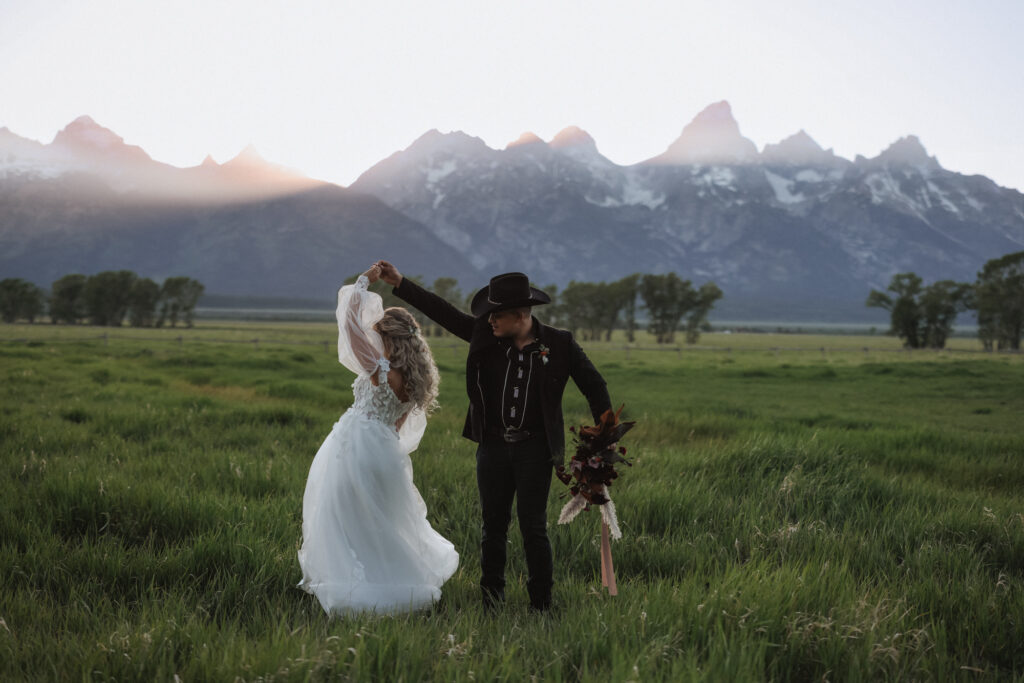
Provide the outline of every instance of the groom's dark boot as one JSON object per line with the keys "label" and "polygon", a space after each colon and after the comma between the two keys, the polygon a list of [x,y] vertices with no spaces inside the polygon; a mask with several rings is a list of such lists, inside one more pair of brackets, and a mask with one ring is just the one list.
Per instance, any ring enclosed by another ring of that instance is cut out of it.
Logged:
{"label": "groom's dark boot", "polygon": [[546,594],[536,595],[531,594],[529,607],[532,612],[545,613],[550,611],[551,607],[551,594],[549,590]]}
{"label": "groom's dark boot", "polygon": [[490,614],[500,609],[504,605],[505,599],[504,590],[496,590],[481,586],[484,612]]}
{"label": "groom's dark boot", "polygon": [[532,544],[537,547],[526,553],[529,573],[529,579],[527,583],[531,611],[540,612],[546,612],[551,608],[552,600],[552,562],[550,546],[545,535],[543,538],[532,538]]}

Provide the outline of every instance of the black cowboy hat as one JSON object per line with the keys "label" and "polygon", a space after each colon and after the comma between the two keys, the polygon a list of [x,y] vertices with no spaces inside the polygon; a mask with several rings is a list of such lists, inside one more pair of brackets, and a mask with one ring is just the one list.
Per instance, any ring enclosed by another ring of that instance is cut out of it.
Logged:
{"label": "black cowboy hat", "polygon": [[528,307],[550,303],[551,299],[546,293],[529,285],[529,279],[525,274],[517,272],[500,274],[492,278],[488,286],[481,289],[474,295],[470,307],[474,316],[479,317],[487,315],[492,312],[513,308]]}

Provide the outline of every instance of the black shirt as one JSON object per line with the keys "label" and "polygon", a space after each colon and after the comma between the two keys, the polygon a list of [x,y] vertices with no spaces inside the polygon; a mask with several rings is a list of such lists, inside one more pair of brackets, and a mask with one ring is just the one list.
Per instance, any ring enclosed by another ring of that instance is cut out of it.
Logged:
{"label": "black shirt", "polygon": [[535,339],[520,351],[512,340],[499,339],[497,344],[488,351],[494,355],[482,364],[481,381],[485,407],[485,430],[492,434],[500,434],[508,427],[542,434],[544,425],[540,404],[540,385],[542,360],[540,343]]}

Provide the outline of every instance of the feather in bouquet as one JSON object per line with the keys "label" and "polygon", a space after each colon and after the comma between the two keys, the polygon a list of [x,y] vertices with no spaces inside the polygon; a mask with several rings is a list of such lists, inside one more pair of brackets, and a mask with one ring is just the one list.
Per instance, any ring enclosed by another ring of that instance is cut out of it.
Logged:
{"label": "feather in bouquet", "polygon": [[625,458],[626,448],[619,445],[622,436],[634,426],[635,422],[620,422],[619,417],[625,405],[613,413],[610,408],[601,416],[597,425],[570,429],[574,435],[575,452],[570,461],[568,471],[561,465],[555,473],[563,483],[570,486],[572,497],[562,509],[558,522],[564,524],[572,521],[581,511],[588,510],[592,504],[600,507],[603,521],[607,526],[613,538],[620,539],[621,535],[614,506],[608,490],[613,480],[619,477],[614,465],[621,463],[632,466]]}

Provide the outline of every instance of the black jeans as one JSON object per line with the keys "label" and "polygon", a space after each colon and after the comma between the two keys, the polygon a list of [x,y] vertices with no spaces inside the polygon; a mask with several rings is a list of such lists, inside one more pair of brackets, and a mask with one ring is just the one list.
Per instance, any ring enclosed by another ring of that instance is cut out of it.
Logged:
{"label": "black jeans", "polygon": [[499,437],[486,437],[477,448],[477,480],[481,503],[482,521],[481,562],[482,576],[480,582],[486,602],[500,601],[504,598],[507,534],[512,512],[512,503],[515,498],[518,522],[522,536],[529,577],[527,585],[532,607],[545,610],[550,606],[553,569],[551,546],[547,534],[546,507],[553,469],[549,447],[543,434],[518,443],[506,443]]}

